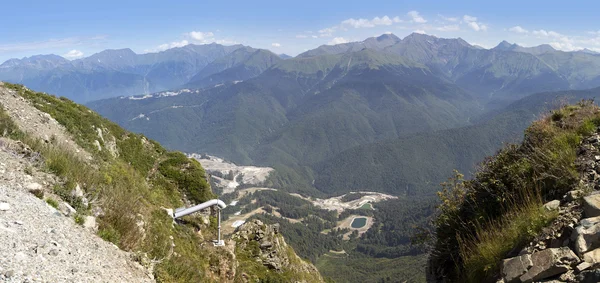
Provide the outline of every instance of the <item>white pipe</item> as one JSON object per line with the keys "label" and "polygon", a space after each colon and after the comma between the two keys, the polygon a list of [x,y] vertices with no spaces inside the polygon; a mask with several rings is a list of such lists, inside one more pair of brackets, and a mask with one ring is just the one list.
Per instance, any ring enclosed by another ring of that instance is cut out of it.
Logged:
{"label": "white pipe", "polygon": [[221,210],[219,207],[218,212],[218,243],[221,243]]}
{"label": "white pipe", "polygon": [[175,212],[173,216],[174,218],[178,218],[193,213],[211,206],[217,205],[220,209],[224,209],[227,205],[222,201],[217,199],[213,199],[195,206],[178,211]]}

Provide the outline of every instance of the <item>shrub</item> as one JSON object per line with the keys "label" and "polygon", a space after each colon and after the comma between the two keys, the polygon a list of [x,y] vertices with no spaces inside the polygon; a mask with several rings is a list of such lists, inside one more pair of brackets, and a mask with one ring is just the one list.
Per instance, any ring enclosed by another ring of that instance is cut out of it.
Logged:
{"label": "shrub", "polygon": [[79,214],[75,214],[74,219],[75,223],[82,226],[85,224],[85,219],[84,215]]}

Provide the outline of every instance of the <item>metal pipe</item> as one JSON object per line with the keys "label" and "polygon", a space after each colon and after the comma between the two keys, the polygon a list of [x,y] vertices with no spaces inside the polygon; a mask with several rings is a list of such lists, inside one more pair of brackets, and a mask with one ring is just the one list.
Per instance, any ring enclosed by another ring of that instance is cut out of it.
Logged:
{"label": "metal pipe", "polygon": [[218,208],[218,243],[221,243],[221,208]]}
{"label": "metal pipe", "polygon": [[217,199],[213,199],[208,201],[189,208],[184,208],[186,209],[176,211],[173,215],[174,218],[177,218],[185,216],[198,211],[215,205],[219,207],[219,211],[227,206],[226,205],[223,201]]}

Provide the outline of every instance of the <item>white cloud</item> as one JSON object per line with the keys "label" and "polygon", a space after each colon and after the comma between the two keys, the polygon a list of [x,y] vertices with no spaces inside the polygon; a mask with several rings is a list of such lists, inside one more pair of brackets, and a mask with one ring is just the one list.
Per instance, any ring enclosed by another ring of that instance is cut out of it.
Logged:
{"label": "white cloud", "polygon": [[342,25],[345,26],[350,26],[356,28],[368,28],[376,26],[370,21],[366,19],[355,19],[351,18],[343,21],[342,20]]}
{"label": "white cloud", "polygon": [[420,29],[419,30],[415,30],[412,32],[422,34],[426,34],[428,33],[424,30]]}
{"label": "white cloud", "polygon": [[397,16],[392,18],[386,15],[382,17],[375,17],[371,20],[361,18],[357,19],[352,18],[342,21],[340,26],[343,28],[347,27],[360,28],[369,28],[377,26],[388,26],[394,23],[399,23],[403,21]]}
{"label": "white cloud", "polygon": [[446,26],[436,27],[435,30],[447,32],[448,31],[459,31],[460,29],[459,25],[444,25]]}
{"label": "white cloud", "polygon": [[446,17],[440,14],[438,14],[439,17],[446,21],[453,22],[457,22],[459,19],[456,17]]}
{"label": "white cloud", "polygon": [[337,37],[333,38],[330,42],[329,40],[328,45],[333,45],[346,43],[350,42],[348,40],[342,37]]}
{"label": "white cloud", "polygon": [[281,44],[279,43],[272,43],[271,46],[273,47],[277,47],[275,48],[281,47]]}
{"label": "white cloud", "polygon": [[318,38],[318,36],[314,35],[310,36],[313,38]]}
{"label": "white cloud", "polygon": [[85,54],[81,51],[73,49],[74,50],[71,50],[62,56],[65,58],[71,60],[83,57],[84,55]]}
{"label": "white cloud", "polygon": [[424,23],[428,22],[418,13],[420,12],[415,11],[411,11],[406,14],[411,18],[411,20],[412,22],[417,23]]}
{"label": "white cloud", "polygon": [[477,17],[470,16],[468,15],[464,15],[463,18],[464,21],[468,23],[469,22],[475,22],[477,21]]}
{"label": "white cloud", "polygon": [[559,33],[552,31],[547,31],[542,29],[540,30],[534,30],[532,33],[537,36],[540,37],[548,37],[559,38],[563,37],[563,35]]}
{"label": "white cloud", "polygon": [[186,34],[192,39],[198,41],[203,42],[212,38],[215,35],[211,32],[205,32],[193,31]]}
{"label": "white cloud", "polygon": [[296,38],[301,39],[309,37],[306,35],[299,34],[301,35],[296,35]]}
{"label": "white cloud", "polygon": [[468,15],[464,15],[463,17],[463,21],[472,29],[475,31],[487,31],[488,27],[487,25],[480,22],[477,22],[477,17],[472,16]]}
{"label": "white cloud", "polygon": [[528,33],[528,30],[525,29],[520,26],[515,26],[510,28],[507,30],[512,32],[524,34]]}
{"label": "white cloud", "polygon": [[[182,40],[182,41],[167,43],[157,46],[156,51],[163,51],[169,49],[178,47],[182,47],[187,45],[190,43],[186,40]],[[151,51],[153,50],[148,50]]]}
{"label": "white cloud", "polygon": [[218,44],[227,45],[231,45],[238,44],[240,43],[234,40],[226,39],[219,39],[214,41],[214,42]]}
{"label": "white cloud", "polygon": [[337,27],[330,27],[332,28],[327,28],[319,30],[318,33],[319,33],[319,37],[331,37],[334,32],[336,31]]}
{"label": "white cloud", "polygon": [[487,26],[486,25],[475,22],[471,22],[467,24],[469,25],[468,26],[472,28],[473,30],[478,31],[485,31],[487,30]]}

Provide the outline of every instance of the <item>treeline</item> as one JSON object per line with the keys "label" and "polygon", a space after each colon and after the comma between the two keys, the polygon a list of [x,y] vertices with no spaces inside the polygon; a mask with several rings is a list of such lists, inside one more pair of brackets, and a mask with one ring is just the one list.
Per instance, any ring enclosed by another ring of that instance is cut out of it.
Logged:
{"label": "treeline", "polygon": [[423,248],[411,245],[411,240],[415,233],[417,227],[425,227],[435,208],[435,200],[427,198],[411,198],[410,200],[402,199],[389,200],[377,203],[375,210],[362,210],[368,213],[372,213],[375,220],[374,226],[362,235],[357,245],[357,251],[371,256],[378,257],[394,258],[407,255],[415,255],[424,252]]}
{"label": "treeline", "polygon": [[316,218],[312,217],[301,223],[293,223],[275,216],[264,214],[257,214],[250,218],[258,219],[269,224],[279,223],[281,231],[287,241],[294,249],[299,256],[315,263],[320,256],[326,253],[330,250],[336,250],[340,248],[344,242],[340,233],[325,234],[321,233],[325,226],[323,222]]}

